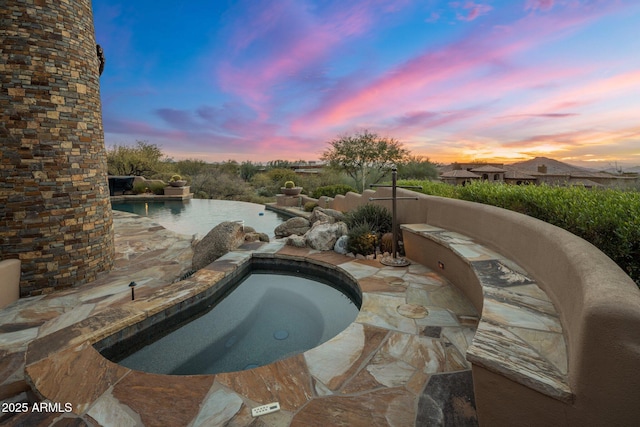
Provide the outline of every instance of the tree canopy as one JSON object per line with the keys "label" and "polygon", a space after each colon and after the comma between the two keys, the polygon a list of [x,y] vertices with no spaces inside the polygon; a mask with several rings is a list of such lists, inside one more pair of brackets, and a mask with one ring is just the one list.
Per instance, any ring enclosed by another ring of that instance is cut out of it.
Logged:
{"label": "tree canopy", "polygon": [[430,161],[428,157],[427,158],[420,156],[408,156],[402,164],[398,164],[398,179],[412,179],[423,180],[427,179],[434,180],[438,180],[438,173],[437,164]]}
{"label": "tree canopy", "polygon": [[392,138],[382,137],[367,130],[353,135],[344,135],[329,142],[330,148],[323,152],[321,159],[327,162],[330,167],[343,171],[354,180],[359,191],[363,191],[368,184],[374,184],[380,181],[393,166],[403,163],[409,157],[409,151],[402,147],[399,141]]}
{"label": "tree canopy", "polygon": [[111,149],[107,151],[108,174],[115,175],[140,176],[157,173],[164,169],[162,163],[164,155],[161,149],[155,144],[151,144],[144,141],[137,141],[135,147],[121,145],[121,146],[116,145]]}

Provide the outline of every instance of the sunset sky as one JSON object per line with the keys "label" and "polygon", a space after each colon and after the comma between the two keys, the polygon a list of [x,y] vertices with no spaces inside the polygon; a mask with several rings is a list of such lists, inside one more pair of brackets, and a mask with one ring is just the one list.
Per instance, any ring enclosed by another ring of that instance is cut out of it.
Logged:
{"label": "sunset sky", "polygon": [[100,81],[106,146],[134,144],[138,139],[157,144],[173,159],[196,158],[208,161],[297,159],[318,160],[332,138],[366,129],[401,141],[412,153],[445,163],[478,159],[510,163],[542,155],[582,166],[640,165],[640,0],[491,0],[469,1],[409,0],[388,1],[376,0],[244,0],[237,1],[93,0],[96,40],[105,49],[106,67]]}

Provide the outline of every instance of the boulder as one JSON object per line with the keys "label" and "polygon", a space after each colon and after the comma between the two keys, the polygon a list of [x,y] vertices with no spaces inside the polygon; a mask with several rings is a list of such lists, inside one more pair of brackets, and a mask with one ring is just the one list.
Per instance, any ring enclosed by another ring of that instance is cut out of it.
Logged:
{"label": "boulder", "polygon": [[310,223],[307,219],[300,217],[294,217],[277,226],[274,231],[276,238],[287,237],[291,235],[304,235],[310,228]]}
{"label": "boulder", "polygon": [[345,255],[349,252],[347,247],[348,243],[348,236],[346,235],[342,235],[344,236],[339,237],[336,242],[334,246],[334,250],[336,253]]}
{"label": "boulder", "polygon": [[243,244],[245,235],[242,225],[237,222],[222,222],[215,227],[201,240],[194,246],[194,253],[192,261],[192,268],[195,270],[201,269],[223,255],[238,248]]}
{"label": "boulder", "polygon": [[313,226],[305,235],[307,245],[313,249],[326,251],[327,250],[333,250],[336,242],[340,237],[347,234],[347,225],[343,222],[337,222],[332,224],[325,222],[316,222]]}
{"label": "boulder", "polygon": [[250,232],[246,232],[247,227],[245,227],[245,233],[244,240],[248,242],[256,242],[254,241],[268,242],[270,241],[269,237],[266,233],[256,232],[257,231]]}
{"label": "boulder", "polygon": [[345,216],[343,212],[337,210],[326,208],[316,207],[313,211],[318,210],[318,211],[335,219],[334,223],[335,222],[337,222],[344,221]]}
{"label": "boulder", "polygon": [[312,225],[318,222],[335,223],[336,219],[335,218],[324,213],[321,209],[316,207],[313,211],[309,218],[309,221]]}
{"label": "boulder", "polygon": [[306,247],[306,240],[304,236],[295,235],[291,235],[286,238],[285,243],[285,244],[290,246],[302,248]]}

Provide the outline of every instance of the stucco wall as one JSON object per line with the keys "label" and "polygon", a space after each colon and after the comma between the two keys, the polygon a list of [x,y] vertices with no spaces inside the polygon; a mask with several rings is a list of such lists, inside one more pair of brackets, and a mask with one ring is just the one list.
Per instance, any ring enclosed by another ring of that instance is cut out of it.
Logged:
{"label": "stucco wall", "polygon": [[[568,348],[569,384],[576,399],[567,409],[571,415],[566,419],[586,425],[634,425],[640,417],[640,376],[637,372],[640,365],[640,291],[632,280],[608,257],[588,242],[564,230],[531,217],[491,206],[451,199],[419,195],[419,201],[398,201],[398,218],[400,223],[424,223],[459,232],[508,257],[526,269],[550,297],[560,316]],[[367,202],[368,198],[390,196],[390,189],[380,187],[377,192],[367,191],[362,197],[353,193],[334,199],[334,208],[347,211]],[[463,290],[477,306],[477,295],[462,286]],[[417,195],[405,190],[399,190],[399,195]],[[500,399],[488,399],[497,405]],[[381,202],[389,208],[391,202]]]}

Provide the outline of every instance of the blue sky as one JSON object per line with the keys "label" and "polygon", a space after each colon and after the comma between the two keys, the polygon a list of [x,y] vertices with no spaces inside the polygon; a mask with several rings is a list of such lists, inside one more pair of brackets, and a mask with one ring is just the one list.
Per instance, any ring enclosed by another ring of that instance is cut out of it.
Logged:
{"label": "blue sky", "polygon": [[132,144],[139,139],[157,144],[174,159],[197,158],[209,161],[239,160],[318,159],[332,138],[366,129],[399,140],[413,153],[443,162],[477,159],[512,162],[542,155],[581,165],[640,164],[640,2],[634,0],[380,1],[312,1],[298,0],[194,1],[189,2],[93,0],[96,41],[104,47],[107,63],[100,81],[106,145]]}

